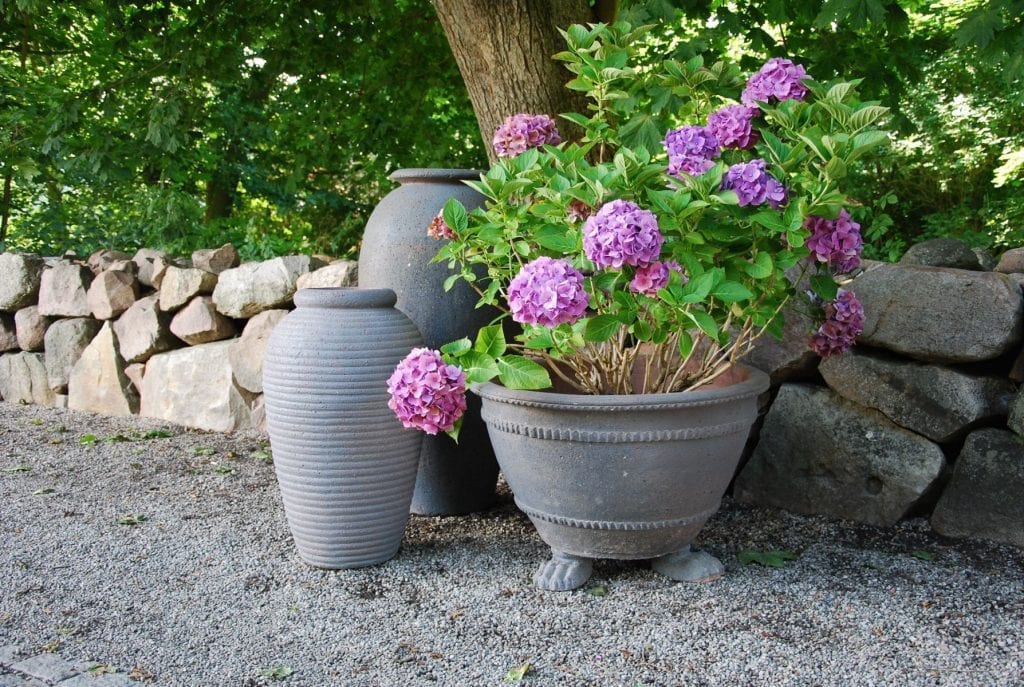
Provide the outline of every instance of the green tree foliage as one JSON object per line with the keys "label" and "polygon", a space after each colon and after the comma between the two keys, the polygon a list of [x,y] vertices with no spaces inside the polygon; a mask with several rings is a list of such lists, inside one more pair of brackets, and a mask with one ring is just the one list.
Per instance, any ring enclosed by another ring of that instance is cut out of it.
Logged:
{"label": "green tree foliage", "polygon": [[2,209],[8,246],[47,251],[157,245],[180,251],[232,240],[251,257],[309,249],[340,255],[354,251],[369,210],[390,186],[386,174],[400,166],[473,166],[483,163],[475,122],[448,46],[426,0],[335,2],[324,0],[268,0],[258,3],[224,0],[80,1],[0,0],[0,175],[7,189]]}

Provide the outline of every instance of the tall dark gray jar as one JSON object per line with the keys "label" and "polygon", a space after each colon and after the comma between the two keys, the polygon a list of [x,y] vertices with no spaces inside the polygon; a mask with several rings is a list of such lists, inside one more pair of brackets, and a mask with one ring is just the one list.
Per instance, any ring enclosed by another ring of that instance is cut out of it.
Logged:
{"label": "tall dark gray jar", "polygon": [[[495,309],[475,309],[479,296],[462,281],[446,293],[442,284],[451,273],[446,264],[430,262],[443,244],[427,235],[427,227],[449,198],[455,198],[471,210],[483,204],[483,197],[462,182],[480,178],[478,171],[450,169],[402,169],[389,177],[401,185],[380,202],[369,218],[359,259],[359,286],[392,289],[398,294],[397,307],[409,316],[421,331],[427,347],[436,349],[448,342],[464,337],[474,338],[478,330],[499,314]],[[412,509],[414,513],[428,515],[453,515],[483,510],[493,504],[498,468],[485,427],[479,415],[479,399],[471,397],[457,444],[445,435],[424,437]]]}
{"label": "tall dark gray jar", "polygon": [[274,329],[267,346],[263,368],[266,412],[275,468],[290,529],[300,556],[311,565],[330,569],[360,567],[386,561],[396,554],[407,522],[420,448],[420,432],[404,429],[388,406],[387,380],[398,362],[413,348],[423,344],[420,334],[410,319],[394,307],[397,296],[388,289],[327,288],[299,290],[294,298],[297,307]]}

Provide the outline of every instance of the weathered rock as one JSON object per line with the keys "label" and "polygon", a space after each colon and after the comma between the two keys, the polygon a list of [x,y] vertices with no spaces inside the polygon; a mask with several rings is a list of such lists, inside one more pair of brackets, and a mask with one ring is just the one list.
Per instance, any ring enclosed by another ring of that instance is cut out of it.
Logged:
{"label": "weathered rock", "polygon": [[142,248],[133,256],[132,261],[137,266],[137,273],[140,283],[148,287],[156,288],[153,281],[156,260],[168,257],[164,251]]}
{"label": "weathered rock", "polygon": [[754,454],[737,479],[733,493],[738,500],[797,511],[855,520],[879,526],[893,526],[925,494],[942,472],[945,462],[941,449],[932,442],[892,423],[876,411],[861,408],[825,388],[807,385],[783,385],[767,416]]}
{"label": "weathered rock", "polygon": [[807,319],[791,308],[787,308],[783,313],[784,319],[783,338],[780,340],[766,333],[757,340],[749,353],[743,358],[743,362],[758,368],[769,374],[772,386],[777,386],[785,382],[807,381],[812,378],[820,360],[818,356],[808,348]]}
{"label": "weathered rock", "polygon": [[5,401],[12,403],[22,402],[48,406],[56,404],[56,398],[47,381],[47,372],[42,353],[20,352],[22,353],[11,353],[0,356],[0,396]]}
{"label": "weathered rock", "polygon": [[965,362],[989,360],[1013,349],[1021,341],[1024,306],[1020,287],[1005,275],[992,272],[971,272],[955,269],[872,263],[848,288],[856,293],[865,310],[865,328],[859,342],[895,351],[928,362]]}
{"label": "weathered rock", "polygon": [[900,260],[900,264],[955,268],[976,271],[984,270],[977,256],[963,241],[952,238],[936,238],[913,245],[908,249]]}
{"label": "weathered rock", "polygon": [[358,270],[358,262],[351,260],[339,260],[316,270],[299,276],[297,283],[297,289],[314,288],[349,287],[357,285]]}
{"label": "weathered rock", "polygon": [[262,374],[262,363],[267,342],[272,331],[288,312],[287,310],[269,310],[258,314],[247,322],[240,338],[232,344],[229,350],[229,357],[235,381],[242,388],[255,394],[263,391]]}
{"label": "weathered rock", "polygon": [[114,331],[121,355],[127,363],[144,362],[157,353],[175,348],[180,344],[170,331],[170,315],[160,311],[158,307],[158,296],[156,294],[137,300],[114,324]]}
{"label": "weathered rock", "polygon": [[193,427],[215,431],[232,431],[249,427],[251,423],[251,396],[240,391],[233,382],[228,355],[229,342],[221,341],[154,355],[147,363],[143,384],[141,414]]}
{"label": "weathered rock", "polygon": [[173,312],[181,308],[197,295],[212,293],[219,279],[216,274],[200,269],[169,266],[164,273],[161,282],[159,304],[160,309],[165,312]]}
{"label": "weathered rock", "polygon": [[130,259],[125,259],[123,260],[118,260],[113,262],[108,266],[107,271],[114,271],[126,273],[136,277],[138,276],[138,265]]}
{"label": "weathered rock", "polygon": [[232,244],[228,243],[216,249],[203,249],[194,251],[192,255],[192,263],[194,267],[216,274],[238,266],[240,262],[238,251]]}
{"label": "weathered rock", "polygon": [[17,335],[16,325],[14,316],[6,313],[0,313],[0,352],[20,349],[20,347]]}
{"label": "weathered rock", "polygon": [[973,247],[972,250],[978,259],[979,263],[983,271],[993,271],[998,263],[998,261],[990,251],[982,247]]}
{"label": "weathered rock", "polygon": [[932,527],[940,534],[952,537],[977,537],[1024,547],[1024,472],[1024,439],[1008,431],[989,428],[976,431],[969,435],[961,452],[954,465],[953,473],[931,517]]}
{"label": "weathered rock", "polygon": [[93,278],[93,273],[84,265],[68,263],[61,263],[44,271],[41,278],[38,303],[41,314],[46,316],[67,317],[87,317],[92,314],[86,297]]}
{"label": "weathered rock", "polygon": [[166,272],[169,267],[185,267],[177,263],[172,258],[166,257],[158,257],[153,262],[151,280],[153,289],[160,289]]}
{"label": "weathered rock", "polygon": [[33,254],[3,253],[0,257],[0,311],[11,312],[35,304],[37,300],[44,266],[43,258]]}
{"label": "weathered rock", "polygon": [[255,430],[263,434],[267,434],[266,414],[264,394],[259,394],[253,401],[251,405],[251,427]]}
{"label": "weathered rock", "polygon": [[1010,403],[1007,426],[1019,435],[1024,437],[1024,389],[1021,389]]}
{"label": "weathered rock", "polygon": [[1014,387],[1010,380],[969,375],[943,366],[894,359],[861,351],[856,348],[822,361],[818,369],[828,385],[841,396],[861,405],[878,410],[895,423],[940,443],[948,442],[963,435],[973,426],[1005,416]]}
{"label": "weathered rock", "polygon": [[1024,383],[1024,349],[1022,349],[1015,359],[1012,365],[1008,376],[1013,381],[1019,384]]}
{"label": "weathered rock", "polygon": [[131,260],[131,256],[120,251],[105,249],[100,249],[91,254],[87,261],[87,265],[93,273],[97,275],[111,267],[115,263],[120,261]]}
{"label": "weathered rock", "polygon": [[142,387],[142,382],[144,377],[145,367],[145,363],[133,363],[126,366],[124,370],[125,374],[133,384],[137,394],[141,397]]}
{"label": "weathered rock", "polygon": [[50,325],[44,336],[45,362],[48,380],[51,390],[62,394],[67,388],[71,371],[85,349],[100,329],[101,323],[93,318],[74,318],[57,320]]}
{"label": "weathered rock", "polygon": [[128,272],[109,270],[99,274],[93,281],[87,294],[87,300],[93,317],[102,320],[108,320],[118,317],[124,312],[139,298],[139,284],[137,278]]}
{"label": "weathered rock", "polygon": [[68,408],[110,415],[125,415],[137,413],[139,406],[139,396],[125,373],[125,363],[119,353],[111,321],[104,323],[99,332],[84,351],[71,372],[68,385]]}
{"label": "weathered rock", "polygon": [[33,305],[18,310],[14,316],[18,345],[23,351],[39,351],[43,349],[45,333],[53,319],[40,314],[37,306]]}
{"label": "weathered rock", "polygon": [[173,334],[190,345],[195,345],[217,341],[233,337],[237,332],[234,322],[218,312],[209,296],[195,296],[188,305],[176,314],[170,324],[170,329]]}
{"label": "weathered rock", "polygon": [[1007,250],[1003,253],[994,269],[995,271],[1003,273],[1024,273],[1024,247]]}
{"label": "weathered rock", "polygon": [[249,318],[263,311],[276,308],[290,302],[296,290],[298,277],[321,266],[319,262],[307,256],[289,256],[256,263],[247,263],[222,273],[213,295],[214,304],[221,313],[234,318]]}

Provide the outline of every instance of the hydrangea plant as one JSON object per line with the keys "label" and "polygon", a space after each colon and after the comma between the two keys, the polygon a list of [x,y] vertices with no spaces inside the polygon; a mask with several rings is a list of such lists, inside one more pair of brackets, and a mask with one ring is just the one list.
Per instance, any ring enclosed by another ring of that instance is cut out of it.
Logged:
{"label": "hydrangea plant", "polygon": [[495,133],[493,143],[500,160],[472,186],[486,197],[485,206],[470,213],[456,201],[449,201],[428,228],[442,242],[437,257],[454,270],[445,288],[463,279],[480,293],[480,304],[502,309],[502,317],[475,337],[452,342],[438,351],[415,350],[397,369],[391,383],[392,405],[404,423],[430,432],[456,432],[467,385],[495,379],[510,388],[543,389],[557,384],[582,393],[617,394],[674,392],[700,388],[731,368],[764,332],[781,337],[783,308],[808,313],[808,345],[823,357],[846,350],[863,330],[864,310],[840,277],[859,268],[861,235],[847,208],[855,203],[840,188],[850,166],[888,138],[877,126],[888,109],[857,99],[856,82],[817,83],[802,66],[784,58],[772,58],[756,73],[746,77],[725,62],[652,60],[641,30],[620,24],[571,27],[563,33],[569,49],[556,55],[574,76],[567,85],[589,97],[589,112],[560,115],[583,133],[576,142],[564,142],[549,114],[512,114]]}

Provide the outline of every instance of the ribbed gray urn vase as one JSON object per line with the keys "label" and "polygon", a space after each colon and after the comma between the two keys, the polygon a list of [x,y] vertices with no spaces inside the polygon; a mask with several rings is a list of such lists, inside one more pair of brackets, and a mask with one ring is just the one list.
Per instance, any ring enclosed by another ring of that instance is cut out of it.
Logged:
{"label": "ribbed gray urn vase", "polygon": [[326,288],[299,290],[294,297],[296,308],[274,329],[266,348],[263,371],[267,421],[275,468],[290,529],[300,556],[311,565],[329,569],[362,567],[386,561],[396,554],[407,522],[420,448],[420,432],[405,429],[388,407],[387,381],[397,363],[413,348],[422,345],[421,335],[410,319],[394,307],[396,295],[388,289]]}
{"label": "ribbed gray urn vase", "polygon": [[[469,211],[483,204],[484,197],[462,182],[479,179],[479,171],[454,169],[401,169],[389,177],[401,185],[383,198],[368,219],[359,259],[358,271],[360,287],[393,289],[398,295],[397,307],[409,316],[421,331],[427,347],[437,349],[446,343],[465,337],[474,338],[477,332],[499,314],[495,309],[475,308],[479,296],[461,280],[451,291],[444,292],[443,283],[451,273],[446,263],[430,262],[444,243],[427,235],[427,227],[449,198],[457,198]],[[471,398],[457,444],[446,435],[424,436],[411,512],[426,515],[454,515],[484,510],[493,504],[498,471],[485,426],[479,417],[479,404]]]}
{"label": "ribbed gray urn vase", "polygon": [[721,564],[708,554],[690,551],[690,544],[711,515],[715,513],[733,475],[757,412],[757,396],[769,388],[768,376],[757,369],[741,367],[738,382],[722,388],[677,393],[597,396],[510,390],[490,382],[475,389],[483,401],[483,413],[501,469],[514,494],[516,504],[533,522],[541,538],[553,549],[552,559],[543,565],[533,579],[542,590],[563,591],[584,585],[591,571],[590,558],[653,559],[653,568],[677,580],[710,580],[722,574]]}

